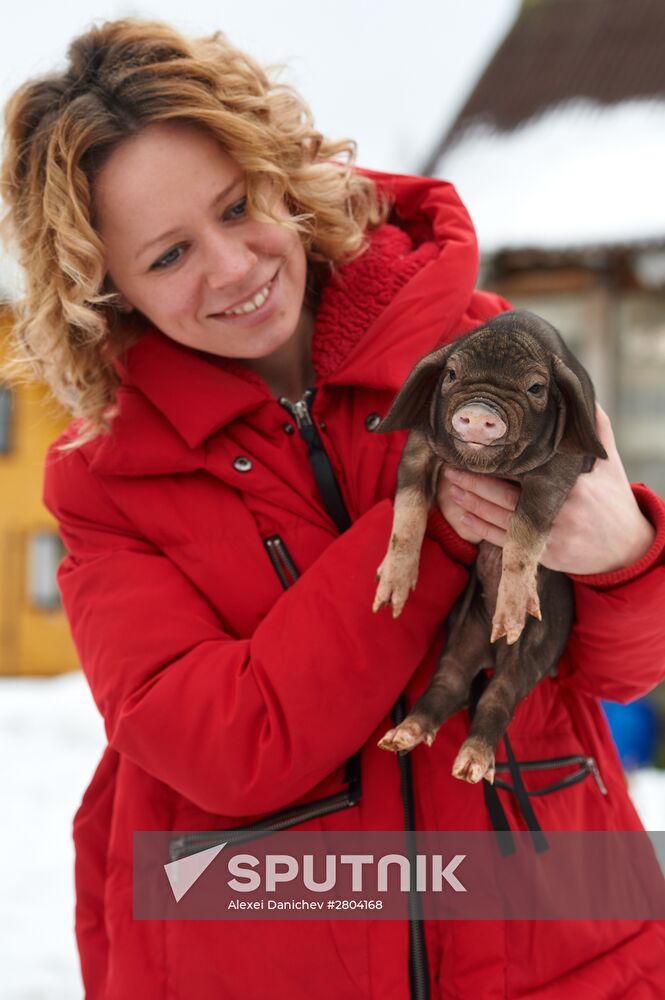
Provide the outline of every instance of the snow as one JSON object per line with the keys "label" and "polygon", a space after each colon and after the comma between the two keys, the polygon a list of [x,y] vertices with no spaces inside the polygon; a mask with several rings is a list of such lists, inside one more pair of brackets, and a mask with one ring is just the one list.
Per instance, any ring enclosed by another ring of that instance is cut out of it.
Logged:
{"label": "snow", "polygon": [[[82,1000],[82,991],[73,930],[74,899],[71,830],[73,816],[105,745],[103,726],[81,672],[48,679],[0,679],[0,794],[4,812],[0,828],[0,857],[2,861],[0,903],[0,996],[5,1000]],[[665,830],[665,772],[646,768],[629,777],[633,799],[647,828]]]}
{"label": "snow", "polygon": [[665,771],[654,768],[642,768],[632,772],[628,776],[628,785],[631,798],[646,829],[650,831],[665,831]]}
{"label": "snow", "polygon": [[74,673],[51,679],[0,679],[0,795],[3,807],[0,828],[1,887],[0,892],[0,996],[9,1000],[73,1000],[82,996],[73,928],[73,849],[71,834],[72,819],[106,742],[102,722],[81,673]]}
{"label": "snow", "polygon": [[661,194],[665,169],[665,101],[633,100],[606,107],[578,99],[550,110],[513,131],[502,134],[488,126],[476,126],[462,136],[440,159],[435,174],[455,184],[475,223],[482,253],[490,253],[509,248],[570,248],[597,244],[665,240],[665,200]]}

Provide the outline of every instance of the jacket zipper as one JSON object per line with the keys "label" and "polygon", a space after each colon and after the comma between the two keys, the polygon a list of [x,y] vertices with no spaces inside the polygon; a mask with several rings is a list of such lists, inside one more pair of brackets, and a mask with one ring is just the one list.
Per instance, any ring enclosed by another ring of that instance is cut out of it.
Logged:
{"label": "jacket zipper", "polygon": [[[299,401],[292,402],[285,397],[280,397],[279,402],[292,416],[307,447],[309,460],[326,510],[341,533],[350,527],[352,523],[331,464],[312,416],[310,406],[316,394],[316,388],[307,388]],[[410,993],[412,1000],[429,1000],[430,987],[424,928],[418,895],[412,890],[409,894],[409,971]],[[400,780],[405,822],[405,833],[408,851],[415,854],[415,821],[413,815],[413,785],[410,757],[398,757]],[[403,696],[395,707],[395,711],[401,711],[400,719],[405,716]]]}
{"label": "jacket zipper", "polygon": [[325,508],[340,533],[348,529],[352,523],[342,495],[339,485],[322,440],[312,417],[311,406],[317,392],[316,388],[307,388],[301,399],[294,402],[283,396],[278,401],[295,420],[301,436],[306,444],[310,463]]}
{"label": "jacket zipper", "polygon": [[299,575],[296,567],[280,536],[274,535],[264,540],[264,544],[276,572],[285,590],[297,580]]}
{"label": "jacket zipper", "polygon": [[588,757],[586,760],[600,791],[603,795],[607,795],[608,791],[601,776],[596,760],[592,757]]}
{"label": "jacket zipper", "polygon": [[212,831],[196,831],[171,839],[169,850],[171,861],[178,860],[184,856],[199,852],[224,843],[238,844],[290,828],[300,823],[357,805],[361,793],[352,787],[341,792],[316,801],[297,810],[287,810],[276,813],[259,823],[228,830]]}
{"label": "jacket zipper", "polygon": [[[518,761],[520,771],[553,769],[558,767],[575,764],[582,765],[580,770],[564,777],[559,781],[542,789],[526,792],[530,796],[537,796],[547,794],[568,787],[581,781],[589,774],[593,776],[600,793],[607,796],[608,792],[601,775],[595,758],[581,755],[572,755],[561,757],[530,761]],[[514,791],[513,786],[499,779],[495,779],[494,785],[504,790]],[[509,765],[506,761],[496,764],[496,771],[509,771]]]}

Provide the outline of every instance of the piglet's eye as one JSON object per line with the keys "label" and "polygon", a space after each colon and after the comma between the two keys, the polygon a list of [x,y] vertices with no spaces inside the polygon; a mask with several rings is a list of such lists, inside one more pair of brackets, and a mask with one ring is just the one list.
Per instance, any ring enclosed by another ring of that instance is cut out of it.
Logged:
{"label": "piglet's eye", "polygon": [[540,383],[535,383],[529,387],[527,391],[531,394],[535,396],[541,396],[545,388],[544,384]]}

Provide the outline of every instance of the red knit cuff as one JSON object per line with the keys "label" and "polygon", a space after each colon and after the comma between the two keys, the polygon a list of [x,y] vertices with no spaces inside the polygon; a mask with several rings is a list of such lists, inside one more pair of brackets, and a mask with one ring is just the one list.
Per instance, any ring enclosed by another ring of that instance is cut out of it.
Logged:
{"label": "red knit cuff", "polygon": [[440,512],[436,505],[430,512],[427,525],[427,534],[437,540],[451,558],[468,566],[472,565],[478,555],[478,548],[460,537],[454,530]]}
{"label": "red knit cuff", "polygon": [[665,549],[665,502],[644,484],[631,484],[633,492],[641,511],[656,529],[656,535],[648,552],[631,566],[600,574],[584,575],[569,574],[572,581],[603,590],[633,581],[647,572],[662,560]]}

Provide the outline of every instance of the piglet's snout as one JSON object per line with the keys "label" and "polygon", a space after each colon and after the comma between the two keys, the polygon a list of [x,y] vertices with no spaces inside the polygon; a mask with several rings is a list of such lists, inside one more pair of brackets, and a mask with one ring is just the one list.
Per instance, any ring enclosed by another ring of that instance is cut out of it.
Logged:
{"label": "piglet's snout", "polygon": [[455,412],[452,419],[452,424],[455,432],[462,440],[480,444],[490,444],[502,437],[506,432],[506,425],[497,413],[489,407],[481,403],[473,402],[462,407]]}

